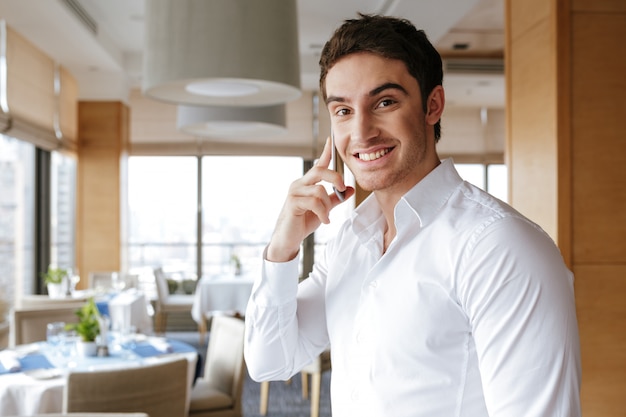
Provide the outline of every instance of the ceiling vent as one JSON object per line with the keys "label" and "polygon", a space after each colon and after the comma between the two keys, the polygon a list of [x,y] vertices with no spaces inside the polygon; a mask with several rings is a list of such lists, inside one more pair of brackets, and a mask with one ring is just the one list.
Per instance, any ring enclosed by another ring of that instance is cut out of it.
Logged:
{"label": "ceiling vent", "polygon": [[444,72],[453,73],[468,73],[491,74],[504,74],[504,61],[501,59],[446,59],[444,62]]}
{"label": "ceiling vent", "polygon": [[89,31],[96,35],[98,31],[98,27],[96,22],[85,10],[79,3],[77,0],[62,0],[61,2],[78,18]]}

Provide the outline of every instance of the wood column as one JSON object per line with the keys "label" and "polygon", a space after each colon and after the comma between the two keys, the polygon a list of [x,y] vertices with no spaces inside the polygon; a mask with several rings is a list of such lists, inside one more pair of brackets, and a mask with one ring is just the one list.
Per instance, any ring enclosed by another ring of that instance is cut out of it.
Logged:
{"label": "wood column", "polygon": [[626,117],[626,47],[623,40],[626,36],[626,2],[619,0],[507,0],[506,58],[507,84],[507,157],[510,182],[510,200],[513,206],[541,225],[557,242],[566,261],[574,273],[583,370],[582,398],[583,414],[587,417],[606,417],[622,415],[626,405],[626,304],[626,146],[623,124]]}
{"label": "wood column", "polygon": [[101,271],[116,271],[122,269],[122,205],[126,203],[125,199],[127,184],[125,164],[127,159],[127,151],[129,144],[129,109],[124,103],[108,101],[96,102],[84,101],[79,103],[79,125],[78,132],[79,138],[77,192],[77,259],[81,278],[80,287],[85,288],[88,284],[88,276],[90,272]]}

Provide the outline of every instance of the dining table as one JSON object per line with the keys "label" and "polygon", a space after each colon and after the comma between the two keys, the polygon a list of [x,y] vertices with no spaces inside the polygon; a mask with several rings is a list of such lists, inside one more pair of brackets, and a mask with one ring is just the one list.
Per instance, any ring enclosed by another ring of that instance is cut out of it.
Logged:
{"label": "dining table", "polygon": [[200,374],[200,357],[195,347],[181,341],[138,334],[112,339],[107,356],[79,356],[70,344],[54,347],[45,342],[40,342],[21,345],[0,351],[0,416],[28,416],[37,414],[62,413],[64,391],[66,384],[66,377],[69,372],[85,372],[110,369],[119,369],[145,366],[160,361],[170,360],[177,356],[185,357],[189,364],[189,387]]}
{"label": "dining table", "polygon": [[240,275],[232,274],[225,274],[223,275],[201,277],[196,287],[191,313],[192,317],[197,324],[201,340],[204,340],[207,329],[207,321],[212,315],[223,314],[244,315],[252,290],[255,279],[255,274],[244,274]]}

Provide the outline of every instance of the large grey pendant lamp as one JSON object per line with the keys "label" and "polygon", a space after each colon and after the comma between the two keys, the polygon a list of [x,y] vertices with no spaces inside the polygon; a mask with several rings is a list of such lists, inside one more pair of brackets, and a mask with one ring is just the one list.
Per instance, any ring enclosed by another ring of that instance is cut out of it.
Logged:
{"label": "large grey pendant lamp", "polygon": [[286,104],[278,104],[277,105],[248,107],[239,106],[235,107],[179,105],[177,109],[177,129],[186,133],[210,139],[214,141],[229,140],[236,140],[240,142],[256,142],[260,140],[280,137],[287,133],[286,122]]}
{"label": "large grey pendant lamp", "polygon": [[264,106],[284,103],[300,96],[300,79],[296,0],[147,0],[146,5],[146,23],[143,80],[143,94],[152,98],[179,104],[230,106]]}

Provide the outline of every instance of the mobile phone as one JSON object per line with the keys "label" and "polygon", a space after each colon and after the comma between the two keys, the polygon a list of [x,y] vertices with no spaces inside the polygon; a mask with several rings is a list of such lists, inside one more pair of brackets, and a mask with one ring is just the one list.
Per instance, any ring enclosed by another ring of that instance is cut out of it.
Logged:
{"label": "mobile phone", "polygon": [[[332,149],[331,151],[332,169],[337,172],[344,178],[344,166],[343,162],[339,156],[335,147],[334,134],[331,129],[331,143]],[[345,201],[345,192],[338,191],[333,185],[333,189],[340,201]]]}

